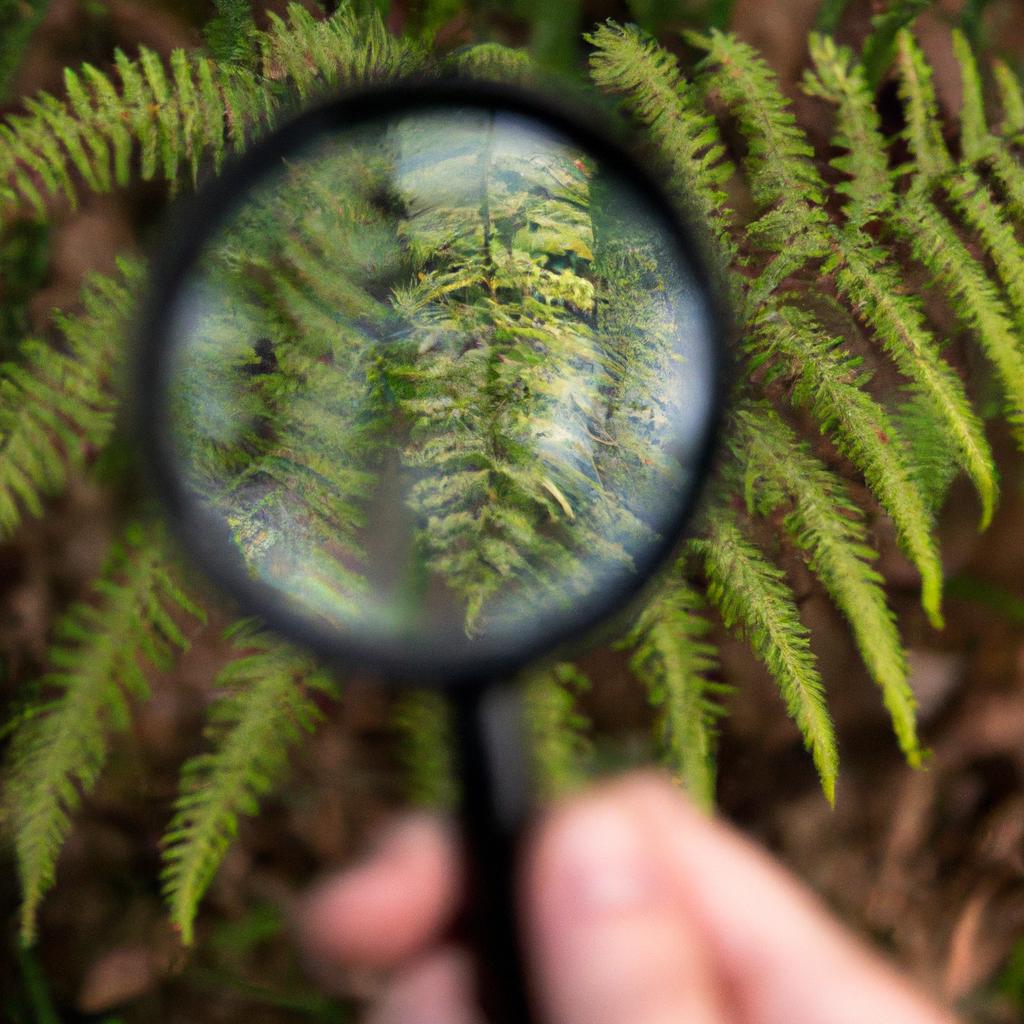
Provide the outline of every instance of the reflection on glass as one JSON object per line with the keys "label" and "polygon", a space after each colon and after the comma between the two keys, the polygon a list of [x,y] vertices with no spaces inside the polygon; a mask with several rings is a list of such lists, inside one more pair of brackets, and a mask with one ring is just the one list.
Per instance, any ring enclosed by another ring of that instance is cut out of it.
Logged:
{"label": "reflection on glass", "polygon": [[472,110],[440,110],[351,129],[294,155],[253,187],[206,250],[174,313],[170,395],[175,443],[190,486],[248,570],[311,616],[385,640],[428,638],[457,645],[514,635],[551,620],[620,580],[658,537],[691,482],[690,468],[707,411],[710,346],[702,301],[664,229],[630,183],[603,172],[588,154],[523,117]]}

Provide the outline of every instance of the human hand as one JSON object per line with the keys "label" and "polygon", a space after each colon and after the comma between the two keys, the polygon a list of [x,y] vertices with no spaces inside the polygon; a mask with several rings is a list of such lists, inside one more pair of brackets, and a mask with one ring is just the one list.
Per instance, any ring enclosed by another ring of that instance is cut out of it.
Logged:
{"label": "human hand", "polygon": [[[953,1016],[930,1004],[899,975],[835,922],[805,888],[734,830],[697,812],[666,778],[643,772],[566,801],[546,814],[529,849],[522,885],[526,947],[545,1024],[953,1024]],[[441,824],[420,816],[391,832],[371,859],[317,888],[306,900],[298,924],[303,947],[321,972],[345,970],[349,977],[386,977],[368,1019],[373,1024],[479,1024],[472,996],[473,977],[466,954],[441,940],[458,900],[459,865],[454,839]]]}

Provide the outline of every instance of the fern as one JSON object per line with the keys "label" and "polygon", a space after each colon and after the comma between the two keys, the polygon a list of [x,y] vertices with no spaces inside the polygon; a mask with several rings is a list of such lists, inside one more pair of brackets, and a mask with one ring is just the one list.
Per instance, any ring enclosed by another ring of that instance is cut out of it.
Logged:
{"label": "fern", "polygon": [[293,96],[307,98],[326,89],[410,72],[424,60],[419,49],[389,37],[378,16],[361,25],[345,5],[330,19],[318,21],[303,7],[292,3],[285,19],[273,14],[268,31],[253,35],[257,66],[222,62],[176,49],[167,68],[153,51],[142,48],[134,61],[119,50],[115,55],[118,83],[92,65],[65,72],[66,100],[44,93],[25,101],[26,113],[12,115],[0,127],[0,221],[9,220],[27,203],[41,218],[47,215],[47,197],[60,192],[75,204],[79,188],[73,177],[77,173],[88,190],[102,192],[127,185],[136,174],[145,181],[159,177],[176,186],[183,166],[188,165],[193,181],[205,156],[218,168],[230,146],[239,151],[251,136],[261,133]]}
{"label": "fern", "polygon": [[257,813],[259,799],[278,783],[286,767],[288,749],[321,718],[316,697],[335,693],[330,677],[308,658],[260,632],[253,624],[244,621],[230,631],[240,656],[219,673],[217,684],[223,693],[210,709],[208,733],[214,748],[189,760],[183,768],[180,794],[175,805],[175,813],[165,837],[163,884],[171,918],[186,944],[192,943],[195,910],[237,830],[240,816]]}
{"label": "fern", "polygon": [[684,583],[674,579],[667,583],[641,614],[637,624],[627,640],[634,648],[631,663],[632,670],[646,686],[652,703],[661,710],[661,736],[665,762],[699,805],[710,809],[714,802],[714,745],[717,721],[724,712],[716,700],[729,689],[711,678],[717,669],[717,649],[709,641],[710,623],[703,613],[700,594]]}
{"label": "fern", "polygon": [[122,333],[134,304],[132,289],[139,282],[140,266],[123,261],[119,278],[92,277],[83,294],[84,313],[78,317],[62,316],[56,321],[65,341],[63,350],[31,338],[21,344],[21,361],[0,366],[0,530],[9,534],[20,522],[24,511],[37,516],[43,513],[42,499],[61,490],[70,472],[106,444],[113,428],[115,401],[112,389],[111,368],[119,359]]}
{"label": "fern", "polygon": [[746,638],[778,684],[788,708],[813,759],[827,799],[834,804],[839,763],[834,728],[825,703],[824,688],[809,641],[783,572],[774,564],[742,532],[733,515],[721,509],[713,516],[707,536],[690,544],[703,559],[709,583],[708,595],[719,611],[727,628],[734,629]]}
{"label": "fern", "polygon": [[683,79],[672,56],[633,27],[607,23],[585,38],[594,48],[590,58],[590,70],[595,83],[602,88],[625,97],[628,112],[643,124],[663,154],[676,199],[712,227],[720,243],[730,247],[727,218],[729,212],[723,185],[733,172],[710,115],[704,108],[694,88]]}
{"label": "fern", "polygon": [[452,757],[453,743],[448,701],[440,694],[429,691],[415,691],[401,697],[394,714],[394,722],[401,735],[403,759],[407,774],[407,796],[414,805],[434,809],[451,810],[455,806],[458,794]]}
{"label": "fern", "polygon": [[569,663],[558,663],[550,668],[535,674],[525,682],[525,704],[531,735],[536,776],[545,795],[559,795],[579,787],[591,775],[592,747],[587,731],[589,723],[577,706],[578,695],[590,688],[589,680],[579,668]]}
{"label": "fern", "polygon": [[146,536],[139,527],[130,527],[111,553],[103,574],[95,585],[94,603],[76,603],[56,625],[56,642],[50,656],[53,669],[41,682],[46,696],[27,712],[12,739],[5,784],[5,809],[11,823],[22,890],[21,932],[26,943],[34,939],[36,910],[46,889],[52,884],[59,849],[71,825],[70,815],[95,783],[105,761],[109,731],[126,729],[130,719],[130,701],[146,698],[148,688],[140,657],[157,667],[165,667],[172,661],[172,652],[187,647],[186,639],[172,612],[178,609],[195,618],[201,614],[182,592],[167,567],[159,539]]}
{"label": "fern", "polygon": [[[921,760],[905,656],[871,546],[874,519],[888,516],[903,551],[921,574],[921,606],[940,625],[942,577],[933,524],[953,476],[965,472],[979,495],[983,528],[998,502],[997,468],[980,418],[930,305],[906,285],[920,275],[985,354],[1017,438],[1024,444],[1024,258],[1017,237],[1024,224],[1024,90],[1006,65],[993,65],[999,110],[987,109],[982,69],[963,36],[953,36],[965,94],[956,141],[936,102],[928,66],[908,28],[923,4],[904,0],[880,13],[862,54],[812,35],[805,90],[835,110],[832,168],[824,168],[768,66],[754,48],[721,31],[688,38],[706,55],[692,74],[638,28],[605,23],[589,34],[591,78],[644,130],[674,196],[715,234],[741,321],[741,370],[717,500],[700,535],[628,632],[634,673],[657,709],[661,756],[705,804],[711,801],[720,687],[704,593],[727,629],[743,637],[774,679],[832,802],[838,777],[837,743],[812,645],[782,564],[799,556],[844,616],[910,762]],[[387,298],[343,285],[327,268],[357,261],[344,237],[373,248],[385,233],[355,177],[341,175],[288,214],[320,223],[310,246],[265,244],[280,233],[259,217],[240,227],[234,257],[252,271],[244,297],[273,314],[275,372],[263,374],[256,397],[269,418],[290,407],[298,384],[335,397],[370,384],[414,423],[403,458],[430,471],[416,498],[430,523],[423,549],[481,617],[505,575],[523,570],[541,542],[557,545],[551,588],[587,587],[566,523],[589,493],[578,475],[533,471],[452,437],[450,403],[500,431],[563,426],[537,369],[519,423],[492,398],[503,365],[443,343],[486,322],[513,360],[538,354],[572,380],[587,359],[612,369],[606,387],[649,400],[665,368],[637,342],[669,330],[649,260],[629,244],[607,245],[587,221],[587,183],[567,166],[560,185],[528,188],[534,234],[507,259],[471,200],[451,237],[428,214],[410,213],[389,254],[402,281]],[[323,19],[294,4],[256,31],[241,0],[222,0],[204,53],[116,55],[111,75],[87,65],[67,73],[63,96],[33,96],[0,125],[0,223],[31,213],[46,219],[53,200],[154,179],[185,189],[301,101],[342,86],[425,70],[525,82],[534,66],[522,53],[487,43],[435,59],[420,41],[391,37],[376,10],[359,17],[348,3]],[[131,536],[112,560],[95,602],[68,612],[43,693],[16,722],[7,803],[24,887],[23,932],[29,937],[73,811],[102,769],[107,736],[145,686],[136,655],[148,644],[165,654],[182,641],[168,608],[188,604],[170,583],[155,546]],[[245,629],[211,714],[207,751],[188,763],[165,855],[165,887],[172,917],[188,941],[199,902],[243,817],[284,777],[288,749],[313,722],[329,681],[302,656]],[[82,315],[61,317],[53,344],[30,339],[0,372],[0,528],[10,533],[108,445],[116,403],[111,387],[138,265],[88,286]],[[368,433],[344,452],[248,439],[278,502],[301,489],[313,509],[327,493],[346,495],[345,516],[320,523],[357,558]],[[529,702],[544,785],[550,792],[572,786],[592,770],[578,669],[561,664],[529,682]],[[433,803],[449,801],[444,720],[432,698],[413,698],[398,709],[415,796]],[[623,453],[604,453],[592,468],[626,495],[643,436],[625,416],[607,424]],[[896,76],[906,129],[898,143],[883,137],[875,90],[888,73]],[[200,453],[208,482],[228,484],[241,467],[213,440]],[[640,529],[629,499],[604,510],[626,532]],[[396,339],[385,360],[363,359],[383,333]],[[210,321],[218,344],[231,345],[228,324]],[[235,346],[234,372],[254,358]],[[524,322],[524,284],[537,301]],[[489,559],[472,554],[486,540]]]}

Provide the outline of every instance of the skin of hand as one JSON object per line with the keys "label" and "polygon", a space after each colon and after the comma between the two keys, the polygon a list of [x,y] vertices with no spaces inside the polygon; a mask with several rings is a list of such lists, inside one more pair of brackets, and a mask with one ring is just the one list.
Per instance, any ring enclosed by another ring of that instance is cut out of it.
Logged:
{"label": "skin of hand", "polygon": [[[804,887],[735,830],[698,812],[666,777],[647,772],[625,777],[559,803],[544,815],[530,841],[522,878],[523,928],[542,1022],[554,1024],[955,1024],[953,1017],[917,993],[908,982],[837,923]],[[354,979],[381,978],[367,1024],[482,1024],[472,1000],[473,977],[468,956],[442,939],[458,901],[459,864],[453,833],[441,822],[418,816],[391,830],[365,862],[318,886],[303,902],[295,922],[308,962],[321,979],[344,978],[350,991]]]}

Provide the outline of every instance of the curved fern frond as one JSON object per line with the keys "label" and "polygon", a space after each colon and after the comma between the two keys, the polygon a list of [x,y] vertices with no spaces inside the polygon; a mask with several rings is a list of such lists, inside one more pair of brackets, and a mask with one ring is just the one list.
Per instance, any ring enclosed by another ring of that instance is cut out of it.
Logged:
{"label": "curved fern frond", "polygon": [[898,204],[879,121],[866,80],[848,50],[820,37],[811,41],[816,72],[805,79],[807,91],[837,105],[838,127],[832,142],[844,152],[832,164],[850,178],[837,187],[846,197],[846,225],[825,268],[834,275],[835,284],[858,318],[872,330],[923,403],[917,406],[917,423],[927,407],[954,439],[953,453],[974,484],[982,501],[982,529],[989,523],[998,494],[995,463],[981,424],[956,373],[941,356],[937,341],[929,328],[920,299],[905,292],[899,271],[883,248],[862,228],[877,218],[889,223]]}
{"label": "curved fern frond", "polygon": [[660,728],[663,761],[682,783],[698,805],[710,810],[714,801],[714,752],[717,721],[724,712],[716,698],[730,689],[709,678],[717,669],[717,649],[708,639],[710,623],[702,612],[704,603],[700,595],[680,578],[668,580],[641,614],[627,641],[634,648],[630,664],[638,679],[646,685],[650,702],[661,711]]}
{"label": "curved fern frond", "polygon": [[809,632],[803,624],[783,572],[746,537],[730,512],[720,507],[710,519],[706,536],[691,542],[691,547],[703,560],[708,581],[708,596],[723,618],[724,625],[744,637],[771,674],[816,766],[826,798],[833,804],[839,762],[834,729],[826,704],[824,688],[809,641]]}
{"label": "curved fern frond", "polygon": [[759,511],[765,514],[787,504],[783,525],[797,547],[807,555],[809,565],[848,621],[865,664],[880,689],[902,749],[912,766],[920,764],[922,754],[917,740],[915,698],[907,680],[906,657],[893,615],[882,587],[884,580],[872,564],[878,555],[868,544],[860,513],[846,494],[841,482],[818,461],[768,405],[740,411],[737,417],[744,443],[745,473],[755,488]]}
{"label": "curved fern frond", "polygon": [[451,727],[449,703],[442,694],[424,690],[416,690],[400,697],[394,712],[393,721],[400,735],[401,756],[406,772],[408,798],[415,806],[448,810],[454,808],[458,795],[454,767],[451,754],[454,747]]}
{"label": "curved fern frond", "polygon": [[182,592],[168,568],[159,538],[146,536],[139,527],[130,527],[113,549],[104,572],[95,585],[95,603],[77,603],[59,620],[50,657],[53,668],[41,683],[47,696],[26,716],[12,739],[4,796],[11,823],[22,893],[21,934],[26,943],[34,940],[39,902],[53,883],[57,857],[83,793],[88,793],[97,781],[106,758],[109,732],[126,729],[130,720],[130,700],[146,697],[149,689],[140,659],[165,668],[174,650],[184,649],[188,643],[171,611],[182,611],[198,619],[201,613]]}
{"label": "curved fern frond", "polygon": [[993,456],[980,419],[972,407],[960,378],[939,352],[937,342],[927,324],[920,299],[906,291],[899,273],[881,247],[863,242],[856,244],[848,239],[844,251],[836,260],[835,281],[838,289],[848,301],[856,315],[872,329],[897,367],[926,400],[955,443],[958,459],[974,483],[982,503],[981,527],[985,528],[991,520],[998,493],[997,473]]}
{"label": "curved fern frond", "polygon": [[111,387],[111,370],[120,360],[120,341],[135,301],[131,291],[141,275],[140,265],[124,261],[119,277],[91,277],[83,293],[84,312],[77,316],[62,315],[56,320],[66,345],[63,351],[40,340],[30,339],[21,344],[21,362],[0,365],[0,532],[8,534],[18,526],[24,513],[42,515],[44,498],[61,490],[71,470],[105,445],[113,428],[115,401]]}
{"label": "curved fern frond", "polygon": [[922,575],[922,604],[936,628],[941,628],[942,571],[938,548],[931,531],[931,511],[915,481],[897,430],[886,411],[863,389],[870,375],[861,368],[860,361],[844,352],[841,338],[830,337],[810,314],[791,303],[767,307],[753,325],[752,346],[774,362],[771,371],[773,379],[783,375],[793,381],[789,393],[792,403],[811,409],[823,431],[833,437],[839,451],[855,464],[895,525],[901,546]]}
{"label": "curved fern frond", "polygon": [[589,679],[578,667],[570,663],[563,662],[530,676],[525,685],[525,707],[532,737],[532,753],[543,790],[549,796],[557,796],[578,788],[589,779],[592,747],[587,731],[589,721],[578,707],[578,695],[591,688]]}
{"label": "curved fern frond", "polygon": [[825,184],[813,160],[814,151],[780,89],[774,72],[755,49],[730,35],[714,30],[709,36],[689,35],[690,43],[707,51],[699,81],[702,89],[716,93],[736,120],[748,143],[744,164],[754,201],[765,212],[746,230],[750,242],[774,254],[784,255],[787,247],[792,251],[794,240],[803,234],[806,251],[800,254],[805,259],[827,252],[827,214],[824,208]]}
{"label": "curved fern frond", "polygon": [[160,176],[174,187],[179,181],[181,164],[188,164],[194,181],[202,157],[209,156],[216,168],[222,163],[228,145],[239,151],[251,135],[261,133],[294,93],[303,99],[330,88],[409,73],[426,59],[420,48],[389,35],[378,15],[361,21],[346,4],[328,19],[317,20],[298,3],[291,3],[285,19],[272,14],[270,28],[257,36],[260,69],[175,50],[167,68],[155,53],[143,47],[135,60],[118,50],[114,55],[119,84],[91,65],[65,72],[66,100],[44,93],[25,101],[25,113],[10,115],[0,128],[0,221],[8,219],[26,203],[40,216],[47,214],[46,196],[61,192],[74,204],[78,194],[77,175],[88,190],[103,192],[127,185],[136,173],[145,181]]}
{"label": "curved fern frond", "polygon": [[899,230],[909,241],[915,257],[931,272],[953,300],[953,308],[961,322],[973,332],[995,370],[1005,396],[1007,418],[1014,428],[1020,443],[1024,445],[1024,354],[1015,335],[1009,311],[981,264],[973,256],[952,225],[926,196],[916,191],[901,204],[897,219]]}
{"label": "curved fern frond", "polygon": [[881,121],[862,66],[848,47],[839,47],[831,36],[811,34],[809,48],[815,70],[806,72],[803,84],[805,93],[828,101],[837,107],[837,121],[832,142],[844,152],[831,160],[831,165],[848,178],[834,187],[836,191],[845,196],[844,211],[850,229],[862,227],[892,208],[895,198],[887,151],[881,129]]}
{"label": "curved fern frond", "polygon": [[213,749],[190,759],[183,768],[174,817],[165,836],[163,886],[172,922],[180,931],[184,944],[192,943],[195,911],[236,833],[240,816],[256,814],[259,802],[278,783],[286,770],[289,748],[319,720],[318,694],[334,695],[335,687],[328,674],[309,657],[300,654],[246,622],[234,628],[234,643],[242,656],[226,665],[216,680],[223,694],[210,709],[208,720]]}
{"label": "curved fern frond", "polygon": [[712,229],[729,256],[733,247],[729,232],[730,210],[722,187],[735,170],[726,158],[715,120],[707,111],[697,90],[682,76],[675,58],[633,25],[621,26],[608,22],[584,38],[594,47],[589,59],[591,75],[598,86],[623,98],[629,113],[645,126],[666,160],[675,196],[687,206],[696,206],[696,212]]}

